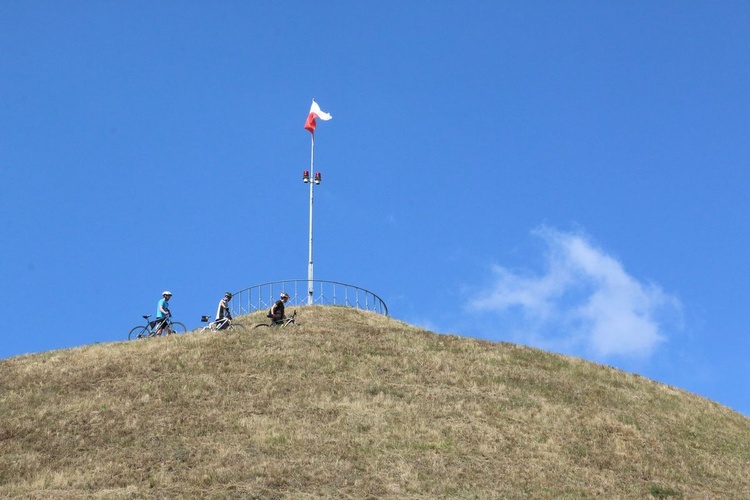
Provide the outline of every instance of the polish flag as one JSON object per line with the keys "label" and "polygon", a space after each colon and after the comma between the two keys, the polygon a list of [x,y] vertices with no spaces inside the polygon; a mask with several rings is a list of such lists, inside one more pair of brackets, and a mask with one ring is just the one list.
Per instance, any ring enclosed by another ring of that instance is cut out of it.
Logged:
{"label": "polish flag", "polygon": [[313,99],[312,103],[304,128],[313,134],[316,128],[316,118],[326,121],[331,119],[332,117],[330,114],[322,111],[317,103]]}

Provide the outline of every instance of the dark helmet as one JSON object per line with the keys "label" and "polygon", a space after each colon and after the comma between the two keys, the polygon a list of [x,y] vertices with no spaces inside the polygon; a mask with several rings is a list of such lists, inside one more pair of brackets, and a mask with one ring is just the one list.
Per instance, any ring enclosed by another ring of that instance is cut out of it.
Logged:
{"label": "dark helmet", "polygon": [[233,295],[232,293],[227,291],[224,295],[224,297],[228,299],[232,299]]}

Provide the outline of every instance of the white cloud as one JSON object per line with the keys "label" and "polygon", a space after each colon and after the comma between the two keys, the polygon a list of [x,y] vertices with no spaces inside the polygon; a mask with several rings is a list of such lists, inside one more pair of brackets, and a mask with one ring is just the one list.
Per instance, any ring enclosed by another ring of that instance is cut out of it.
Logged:
{"label": "white cloud", "polygon": [[650,356],[667,337],[664,329],[671,319],[679,317],[681,306],[679,300],[665,293],[656,285],[639,281],[627,273],[619,261],[595,246],[583,235],[559,232],[549,228],[541,228],[534,233],[544,239],[548,247],[545,273],[538,275],[523,275],[500,266],[494,266],[494,282],[490,291],[472,303],[471,308],[499,313],[505,326],[510,326],[513,341],[528,343],[544,348],[603,359],[614,356],[642,358]]}

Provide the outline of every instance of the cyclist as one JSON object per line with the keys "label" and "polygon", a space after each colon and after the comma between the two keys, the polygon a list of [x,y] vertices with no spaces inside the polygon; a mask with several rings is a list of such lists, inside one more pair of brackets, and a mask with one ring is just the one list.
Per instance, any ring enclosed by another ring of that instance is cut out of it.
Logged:
{"label": "cyclist", "polygon": [[[157,336],[161,336],[163,330],[166,326],[167,320],[171,315],[168,302],[173,294],[170,291],[166,290],[162,293],[162,299],[160,299],[157,305],[156,321],[159,323],[156,334]],[[167,334],[171,333],[168,329]]]}
{"label": "cyclist", "polygon": [[276,301],[269,311],[268,316],[271,320],[273,325],[281,324],[286,317],[284,312],[285,308],[285,303],[289,300],[289,295],[285,292],[280,293],[280,299]]}
{"label": "cyclist", "polygon": [[228,302],[233,298],[233,294],[229,292],[226,292],[223,297],[220,301],[218,305],[215,321],[217,331],[229,327],[232,317],[228,306]]}

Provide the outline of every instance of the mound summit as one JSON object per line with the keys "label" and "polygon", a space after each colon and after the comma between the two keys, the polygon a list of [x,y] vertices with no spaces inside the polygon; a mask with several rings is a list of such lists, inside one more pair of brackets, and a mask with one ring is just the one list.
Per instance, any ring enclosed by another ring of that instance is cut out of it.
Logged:
{"label": "mound summit", "polygon": [[[384,316],[342,307],[300,307],[298,328],[251,330],[241,333],[191,333],[174,337],[100,344],[0,360],[0,496],[24,498],[647,498],[750,498],[750,419],[704,398],[612,368],[527,347],[433,333]],[[264,320],[263,312],[238,318],[247,325]]]}

